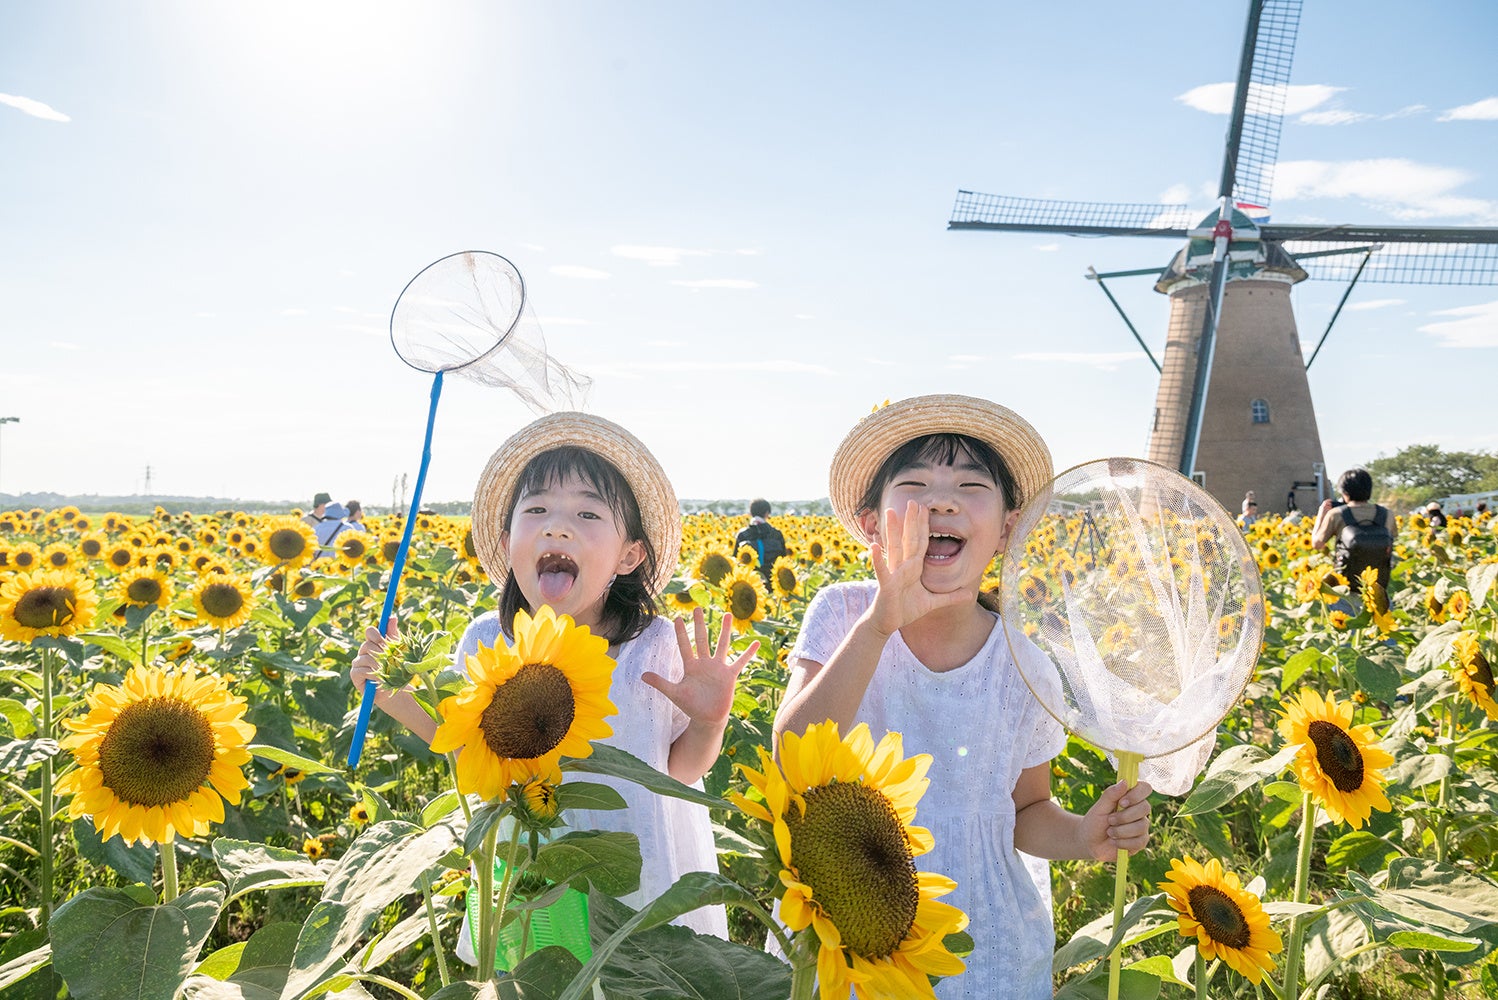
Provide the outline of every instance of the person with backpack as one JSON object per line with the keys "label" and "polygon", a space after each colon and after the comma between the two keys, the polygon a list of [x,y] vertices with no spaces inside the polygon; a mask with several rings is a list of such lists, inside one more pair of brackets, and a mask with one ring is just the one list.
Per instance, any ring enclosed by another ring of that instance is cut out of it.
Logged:
{"label": "person with backpack", "polygon": [[757,498],[750,503],[750,524],[736,535],[734,546],[735,554],[745,545],[755,550],[758,560],[758,568],[768,587],[775,560],[787,554],[784,538],[781,532],[767,521],[772,506],[764,498]]}
{"label": "person with backpack", "polygon": [[1379,585],[1387,590],[1390,575],[1394,537],[1394,519],[1389,509],[1371,502],[1372,478],[1367,469],[1356,467],[1345,472],[1338,479],[1338,489],[1343,501],[1336,504],[1329,498],[1321,504],[1312,533],[1312,546],[1323,549],[1334,537],[1336,541],[1333,557],[1334,569],[1348,580],[1351,592],[1356,595],[1361,589],[1360,574],[1367,567],[1375,567]]}

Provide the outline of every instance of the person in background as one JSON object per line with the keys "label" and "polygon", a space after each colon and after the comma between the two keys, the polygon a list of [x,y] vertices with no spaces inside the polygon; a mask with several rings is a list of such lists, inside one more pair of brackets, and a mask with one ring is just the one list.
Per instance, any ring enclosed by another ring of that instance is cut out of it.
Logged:
{"label": "person in background", "polygon": [[346,530],[367,531],[367,527],[364,523],[365,515],[361,503],[357,500],[349,500],[345,505],[347,512],[345,519],[346,525]]}
{"label": "person in background", "polygon": [[1432,500],[1426,507],[1426,517],[1432,528],[1444,528],[1447,524],[1447,517],[1443,510],[1439,501]]}
{"label": "person in background", "polygon": [[1360,573],[1369,566],[1376,568],[1379,586],[1387,590],[1391,571],[1394,523],[1389,509],[1371,502],[1372,478],[1366,469],[1356,467],[1343,473],[1337,484],[1343,502],[1335,503],[1330,497],[1321,504],[1311,538],[1313,547],[1322,548],[1335,537],[1336,543],[1333,558],[1334,569],[1347,580],[1352,594],[1361,592]]}
{"label": "person in background", "polygon": [[755,550],[758,558],[758,569],[768,586],[775,560],[787,554],[783,534],[766,520],[771,512],[771,505],[763,497],[752,500],[749,510],[751,524],[737,534],[734,544],[735,554],[746,545]]}
{"label": "person in background", "polygon": [[303,522],[316,529],[326,515],[326,509],[332,500],[328,492],[319,492],[314,497],[312,511],[302,517]]}
{"label": "person in background", "polygon": [[315,558],[329,557],[334,554],[331,546],[335,538],[349,527],[345,519],[348,510],[342,504],[330,503],[325,505],[322,519],[313,528],[319,547]]}

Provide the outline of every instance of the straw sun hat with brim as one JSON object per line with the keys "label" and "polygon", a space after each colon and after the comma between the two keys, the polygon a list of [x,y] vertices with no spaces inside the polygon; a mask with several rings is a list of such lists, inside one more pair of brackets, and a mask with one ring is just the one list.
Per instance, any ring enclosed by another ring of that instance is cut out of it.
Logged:
{"label": "straw sun hat with brim", "polygon": [[847,434],[834,454],[829,474],[830,499],[837,518],[854,537],[869,542],[858,521],[859,505],[883,462],[900,447],[913,439],[936,434],[961,434],[986,443],[1002,457],[1015,478],[1020,506],[1043,491],[1054,478],[1050,452],[1035,428],[1011,410],[988,400],[958,395],[926,395],[882,406],[860,420]]}
{"label": "straw sun hat with brim", "polygon": [[573,447],[594,453],[609,462],[623,475],[639,506],[643,525],[656,557],[656,574],[645,582],[653,593],[659,593],[675,574],[681,541],[681,516],[677,498],[660,464],[642,442],[617,424],[597,416],[571,411],[550,414],[535,420],[503,443],[491,456],[478,481],[472,507],[472,528],[475,548],[481,565],[494,583],[502,586],[510,567],[501,542],[501,533],[508,527],[504,520],[520,475],[529,462],[542,453],[558,448]]}

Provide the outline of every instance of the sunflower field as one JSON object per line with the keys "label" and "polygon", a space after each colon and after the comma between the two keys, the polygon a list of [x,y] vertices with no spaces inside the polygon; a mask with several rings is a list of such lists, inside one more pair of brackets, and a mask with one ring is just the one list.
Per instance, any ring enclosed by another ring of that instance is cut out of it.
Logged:
{"label": "sunflower field", "polygon": [[[265,998],[360,997],[808,997],[818,961],[836,996],[858,982],[929,996],[926,976],[956,972],[965,939],[996,932],[927,902],[891,937],[818,955],[813,933],[829,888],[806,872],[788,889],[773,853],[785,782],[765,754],[800,619],[819,587],[870,575],[864,550],[830,517],[776,517],[790,552],[765,573],[731,541],[745,520],[704,513],[684,518],[683,558],[660,606],[671,616],[702,610],[760,651],[740,680],[720,759],[697,792],[600,745],[479,789],[455,762],[377,712],[358,768],[346,766],[358,702],[346,675],[367,626],[377,620],[403,519],[378,517],[321,549],[300,516],[87,513],[71,507],[0,514],[0,997]],[[1498,520],[1458,517],[1436,530],[1414,515],[1402,519],[1389,587],[1367,579],[1357,594],[1310,543],[1310,524],[1262,519],[1247,530],[1269,612],[1258,669],[1242,700],[1220,727],[1211,763],[1184,800],[1156,798],[1150,849],[1131,860],[1129,904],[1115,927],[1112,866],[1078,861],[1052,864],[1058,995],[1106,997],[1108,955],[1122,953],[1121,997],[1498,997],[1498,710],[1492,672],[1498,617]],[[465,691],[449,652],[468,621],[496,605],[464,519],[420,514],[398,604],[403,640],[387,660],[387,682],[410,683],[432,714]],[[722,870],[689,877],[637,913],[616,901],[638,884],[639,856],[625,835],[563,831],[568,808],[616,808],[593,774],[712,805]],[[810,731],[803,756],[856,761],[826,775],[900,774],[887,796],[908,858],[918,853],[918,765],[862,734]],[[1101,753],[1074,738],[1053,762],[1053,793],[1066,808],[1083,812],[1116,777]],[[585,897],[591,938],[572,948],[528,946],[532,914]],[[707,901],[728,904],[733,944],[699,939],[669,921]],[[586,642],[543,614],[525,626],[532,659]],[[483,944],[477,974],[453,955],[466,912]],[[919,872],[921,900],[940,894],[938,883]],[[785,927],[773,928],[767,912],[778,896]],[[768,932],[790,965],[762,949]]]}

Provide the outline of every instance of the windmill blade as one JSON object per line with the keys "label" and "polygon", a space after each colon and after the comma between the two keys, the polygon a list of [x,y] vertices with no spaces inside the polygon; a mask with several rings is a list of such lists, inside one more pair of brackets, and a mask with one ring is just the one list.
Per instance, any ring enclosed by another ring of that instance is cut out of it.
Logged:
{"label": "windmill blade", "polygon": [[1219,191],[1220,195],[1230,195],[1234,201],[1267,208],[1272,191],[1273,177],[1302,0],[1253,0],[1250,7]]}
{"label": "windmill blade", "polygon": [[1176,205],[1085,202],[1010,197],[959,190],[948,228],[952,230],[992,230],[1051,233],[1084,236],[1153,236],[1185,238],[1194,220],[1187,205]]}
{"label": "windmill blade", "polygon": [[1428,244],[1498,244],[1498,228],[1470,227],[1412,227],[1367,225],[1284,224],[1265,224],[1259,228],[1262,239],[1284,242],[1300,241],[1333,244],[1411,243]]}
{"label": "windmill blade", "polygon": [[[1390,284],[1483,285],[1498,285],[1498,243],[1409,243],[1379,244],[1361,275],[1361,281]],[[1343,242],[1291,241],[1283,245],[1313,280],[1351,281],[1361,259],[1355,254],[1310,256],[1348,247]]]}

